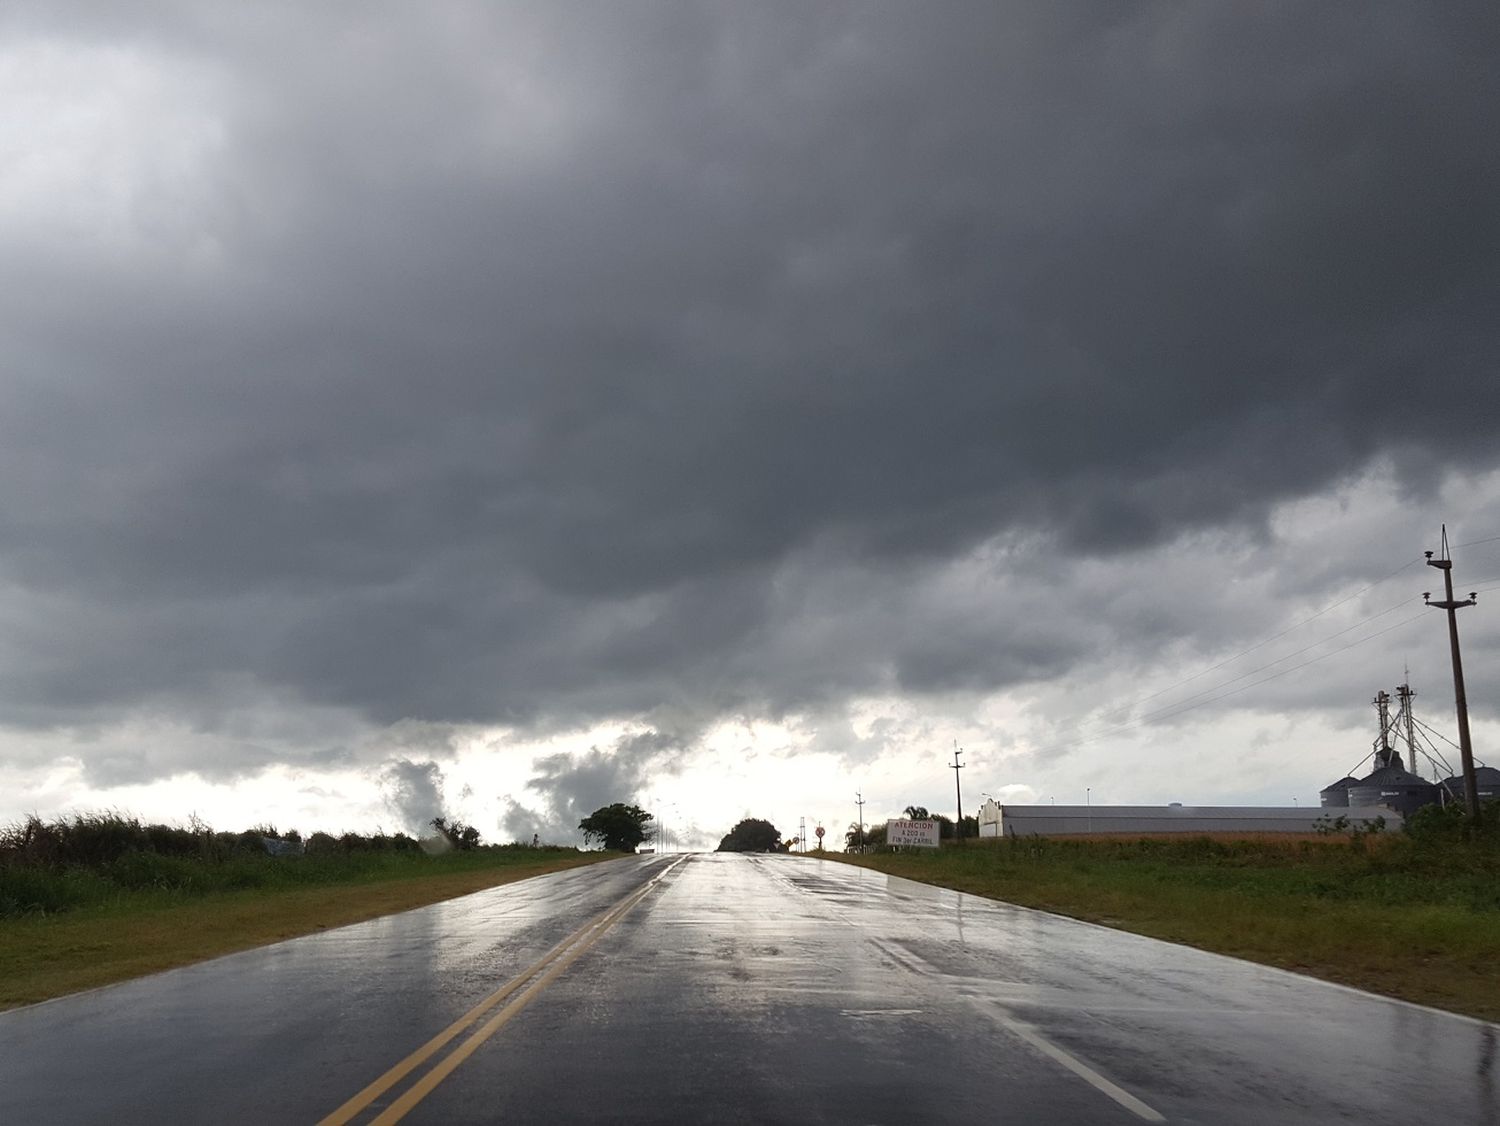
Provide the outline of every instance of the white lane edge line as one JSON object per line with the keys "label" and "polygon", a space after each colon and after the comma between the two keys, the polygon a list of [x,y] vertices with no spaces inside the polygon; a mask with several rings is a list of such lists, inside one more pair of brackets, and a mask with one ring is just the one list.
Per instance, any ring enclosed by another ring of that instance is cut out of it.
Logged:
{"label": "white lane edge line", "polygon": [[1166,1122],[1166,1118],[1154,1109],[1132,1094],[1103,1076],[1063,1049],[1054,1044],[1023,1023],[1003,1014],[995,1014],[998,1021],[1020,1038],[1144,1120],[1151,1122]]}

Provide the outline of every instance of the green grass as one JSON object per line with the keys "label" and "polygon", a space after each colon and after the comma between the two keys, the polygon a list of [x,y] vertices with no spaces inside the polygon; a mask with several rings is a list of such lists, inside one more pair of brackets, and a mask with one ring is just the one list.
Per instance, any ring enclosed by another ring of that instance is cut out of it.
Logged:
{"label": "green grass", "polygon": [[901,876],[1306,973],[1366,989],[1491,1020],[1500,1020],[1500,850],[1491,842],[1416,842],[1403,837],[1360,841],[1092,840],[970,841],[962,847],[860,856],[823,855]]}
{"label": "green grass", "polygon": [[0,1009],[14,1007],[268,943],[436,902],[535,875],[598,862],[615,854],[502,846],[428,856],[420,851],[336,851],[281,859],[237,850],[216,859],[159,854],[135,849],[91,865],[13,864],[0,868],[0,916]]}

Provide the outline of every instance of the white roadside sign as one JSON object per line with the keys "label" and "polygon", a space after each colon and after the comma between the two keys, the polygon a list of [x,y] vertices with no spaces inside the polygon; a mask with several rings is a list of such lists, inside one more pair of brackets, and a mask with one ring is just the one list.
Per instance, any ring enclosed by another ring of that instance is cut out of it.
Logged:
{"label": "white roadside sign", "polygon": [[893,845],[939,848],[940,827],[938,821],[918,820],[893,820],[887,820],[887,829],[886,844]]}

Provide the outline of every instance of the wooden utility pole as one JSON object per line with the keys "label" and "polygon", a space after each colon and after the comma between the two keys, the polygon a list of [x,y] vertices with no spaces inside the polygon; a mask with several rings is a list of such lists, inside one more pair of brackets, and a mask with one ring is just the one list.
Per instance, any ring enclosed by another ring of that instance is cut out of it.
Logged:
{"label": "wooden utility pole", "polygon": [[863,821],[862,808],[865,803],[861,791],[857,791],[856,797],[857,799],[856,803],[859,811],[858,832],[857,838],[858,842],[858,850],[862,855],[863,851]]}
{"label": "wooden utility pole", "polygon": [[1452,562],[1449,556],[1448,540],[1444,523],[1441,538],[1442,558],[1434,560],[1432,551],[1425,552],[1427,565],[1440,569],[1444,575],[1445,599],[1438,602],[1431,602],[1430,592],[1424,592],[1424,600],[1427,604],[1447,611],[1455,692],[1455,698],[1465,793],[1466,813],[1471,820],[1477,821],[1479,814],[1479,798],[1474,763],[1456,617],[1456,609],[1476,605],[1477,595],[1471,591],[1468,599],[1460,601],[1454,599],[1452,577]]}
{"label": "wooden utility pole", "polygon": [[963,817],[962,813],[961,790],[959,772],[963,767],[959,760],[959,756],[962,752],[954,740],[954,763],[950,768],[955,770],[955,780],[957,803],[957,813],[958,817],[955,827],[955,841],[960,840],[962,836],[962,823]]}

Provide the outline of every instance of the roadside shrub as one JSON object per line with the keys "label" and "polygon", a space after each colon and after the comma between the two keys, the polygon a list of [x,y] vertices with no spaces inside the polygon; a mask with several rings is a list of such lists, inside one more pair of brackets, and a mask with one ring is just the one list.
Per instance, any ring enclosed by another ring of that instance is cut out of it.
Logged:
{"label": "roadside shrub", "polygon": [[91,866],[109,862],[134,849],[150,845],[147,831],[136,818],[111,811],[97,814],[77,814],[70,820],[60,820],[56,824],[61,839],[57,863]]}
{"label": "roadside shrub", "polygon": [[[297,832],[280,832],[270,824],[241,832],[214,832],[194,815],[187,826],[143,825],[139,819],[111,811],[45,821],[34,815],[0,827],[0,918],[61,912],[83,907],[108,908],[162,896],[195,896],[224,891],[329,885],[419,876],[456,865],[472,868],[503,861],[496,847],[477,845],[478,832],[458,823],[450,827],[465,846],[438,857],[427,857],[416,839],[406,834],[312,833],[305,843]],[[287,855],[268,855],[267,841],[288,845]],[[533,858],[537,850],[516,846],[516,851]],[[575,853],[574,848],[552,848],[545,851]]]}
{"label": "roadside shrub", "polygon": [[205,825],[197,821],[189,828],[159,824],[143,825],[137,818],[107,812],[77,815],[45,823],[33,814],[23,822],[0,829],[0,861],[30,865],[97,867],[111,863],[130,852],[141,851],[204,860],[221,860],[241,846],[243,834],[215,834]]}
{"label": "roadside shrub", "polygon": [[241,890],[271,886],[276,871],[287,866],[265,858],[263,853],[257,856],[242,855],[209,870],[206,874],[205,884],[200,888],[195,886],[192,890]]}
{"label": "roadside shrub", "polygon": [[202,851],[199,835],[192,830],[158,824],[146,826],[142,833],[146,847],[158,854],[191,857],[198,857]]}
{"label": "roadside shrub", "polygon": [[106,884],[96,874],[80,870],[72,870],[60,873],[42,868],[0,866],[0,918],[34,914],[50,914],[66,911],[97,899],[106,892]]}
{"label": "roadside shrub", "polygon": [[306,842],[306,855],[315,856],[338,852],[347,846],[343,839],[337,839],[329,834],[319,831],[310,835]]}
{"label": "roadside shrub", "polygon": [[0,838],[0,854],[7,862],[15,864],[47,864],[55,862],[60,845],[59,835],[54,826],[48,826],[34,815],[29,815],[23,822],[9,826]]}
{"label": "roadside shrub", "polygon": [[132,890],[154,889],[174,891],[206,891],[209,885],[204,866],[184,857],[170,856],[148,851],[132,851],[114,860],[104,867],[102,874],[113,883]]}
{"label": "roadside shrub", "polygon": [[1429,805],[1417,811],[1406,822],[1407,835],[1417,842],[1427,844],[1458,843],[1487,844],[1500,850],[1500,800],[1481,801],[1479,819],[1471,823],[1462,804],[1456,802],[1443,805]]}

